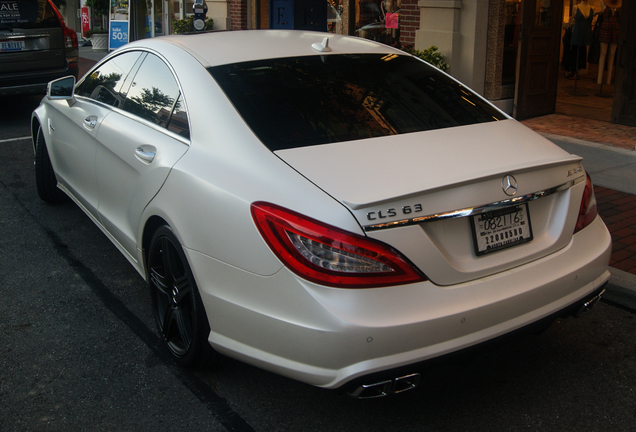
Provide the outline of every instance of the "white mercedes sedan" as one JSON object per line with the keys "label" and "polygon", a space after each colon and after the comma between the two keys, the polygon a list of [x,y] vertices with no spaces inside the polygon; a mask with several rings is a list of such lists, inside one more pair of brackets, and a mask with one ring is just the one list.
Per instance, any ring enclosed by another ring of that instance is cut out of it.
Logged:
{"label": "white mercedes sedan", "polygon": [[567,153],[492,106],[489,102],[438,69],[397,49],[363,39],[317,32],[260,30],[160,37],[131,43],[107,56],[76,83],[73,77],[50,82],[47,95],[31,117],[36,180],[39,197],[51,204],[70,197],[116,246],[148,283],[158,330],[175,360],[185,366],[211,363],[222,354],[324,389],[345,389],[360,399],[412,389],[419,381],[418,372],[429,360],[457,354],[529,328],[544,326],[557,317],[580,313],[597,301],[609,276],[611,237],[597,213],[593,187],[578,156]]}

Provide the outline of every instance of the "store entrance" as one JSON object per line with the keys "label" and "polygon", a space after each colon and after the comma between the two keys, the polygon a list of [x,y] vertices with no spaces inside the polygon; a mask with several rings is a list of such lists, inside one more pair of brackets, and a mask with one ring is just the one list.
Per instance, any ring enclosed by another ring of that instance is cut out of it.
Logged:
{"label": "store entrance", "polygon": [[[515,48],[516,65],[506,60],[506,51],[503,60],[504,79],[507,73],[516,79],[513,86],[515,94],[513,115],[519,120],[553,113],[607,122],[636,126],[636,25],[628,25],[636,22],[636,7],[628,8],[628,1],[618,0],[506,0],[506,30],[505,49]],[[578,13],[586,16],[578,16],[578,20],[589,17],[586,27],[590,30],[582,39],[579,31],[573,38],[575,24],[581,29],[580,21],[576,24],[570,18]],[[612,21],[614,26],[600,25]]]}
{"label": "store entrance", "polygon": [[[611,121],[630,126],[636,126],[636,26],[632,25],[623,25],[621,28],[618,48],[616,70],[616,97],[615,95]],[[625,1],[622,10],[622,17],[625,23],[636,23],[636,5],[633,1],[629,2]]]}
{"label": "store entrance", "polygon": [[[574,0],[563,0],[563,27],[555,113],[575,117],[608,122],[612,121],[612,113],[616,88],[616,77],[617,42],[605,43],[603,49],[599,39],[603,17],[607,20],[607,16],[613,17],[614,12],[621,2],[608,0],[601,4],[601,0],[590,0],[581,4],[589,5],[594,15],[590,18],[592,22],[592,31],[588,39],[580,39],[576,36],[574,42],[579,41],[582,45],[572,45],[575,24],[571,23],[570,16],[578,14],[581,21],[584,16],[585,6],[575,7],[578,1]],[[605,5],[610,5],[615,7],[604,13]]]}

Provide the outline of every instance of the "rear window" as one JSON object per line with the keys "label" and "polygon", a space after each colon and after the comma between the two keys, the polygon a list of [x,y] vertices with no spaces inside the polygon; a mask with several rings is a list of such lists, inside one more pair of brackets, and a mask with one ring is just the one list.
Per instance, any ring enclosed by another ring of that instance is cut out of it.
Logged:
{"label": "rear window", "polygon": [[61,27],[60,21],[51,6],[47,0],[0,0],[0,29],[7,29],[11,30],[16,29],[33,29],[42,28]]}
{"label": "rear window", "polygon": [[248,125],[264,144],[272,151],[284,149],[445,128],[506,119],[503,115],[469,90],[436,69],[410,56],[364,54],[360,55],[334,55],[271,59],[212,67],[208,69]]}

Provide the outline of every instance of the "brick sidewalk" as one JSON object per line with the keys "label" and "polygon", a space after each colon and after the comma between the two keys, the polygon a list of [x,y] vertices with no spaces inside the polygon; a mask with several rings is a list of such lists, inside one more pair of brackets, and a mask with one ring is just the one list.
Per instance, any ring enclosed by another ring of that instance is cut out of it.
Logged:
{"label": "brick sidewalk", "polygon": [[626,126],[612,123],[569,116],[558,114],[550,114],[525,120],[521,122],[528,127],[538,132],[566,136],[584,140],[608,145],[629,150],[635,150],[636,146],[636,127]]}
{"label": "brick sidewalk", "polygon": [[636,196],[602,187],[595,187],[595,192],[597,203],[599,213],[606,224],[612,236],[613,244],[610,266],[636,275]]}
{"label": "brick sidewalk", "polygon": [[92,60],[80,57],[79,60],[78,64],[79,68],[79,78],[81,78],[96,62]]}

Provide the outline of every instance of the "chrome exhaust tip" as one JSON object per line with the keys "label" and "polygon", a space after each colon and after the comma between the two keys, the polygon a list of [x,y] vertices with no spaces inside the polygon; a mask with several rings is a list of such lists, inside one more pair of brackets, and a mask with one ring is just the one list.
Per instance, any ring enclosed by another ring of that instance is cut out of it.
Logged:
{"label": "chrome exhaust tip", "polygon": [[605,293],[606,289],[603,289],[600,293],[583,303],[579,309],[574,315],[574,317],[579,317],[584,313],[588,311],[601,300],[601,296]]}
{"label": "chrome exhaust tip", "polygon": [[418,386],[420,379],[420,373],[415,373],[392,379],[386,380],[371,384],[362,385],[348,394],[355,399],[371,399],[383,397],[394,394],[398,394],[413,389]]}

